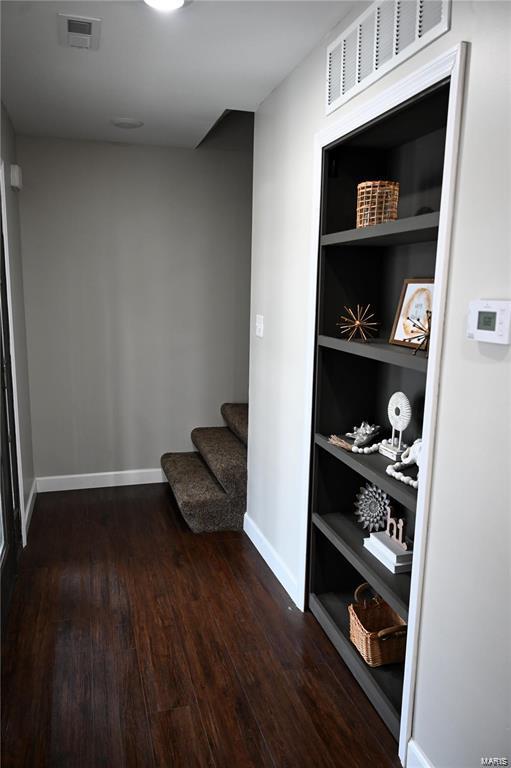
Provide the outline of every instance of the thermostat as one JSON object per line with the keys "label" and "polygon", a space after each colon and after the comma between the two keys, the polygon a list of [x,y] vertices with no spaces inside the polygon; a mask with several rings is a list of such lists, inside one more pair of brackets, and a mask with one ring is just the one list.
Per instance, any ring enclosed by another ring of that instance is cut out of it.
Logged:
{"label": "thermostat", "polygon": [[470,302],[467,331],[467,337],[474,340],[499,344],[511,344],[511,301],[505,300],[487,300],[481,299]]}

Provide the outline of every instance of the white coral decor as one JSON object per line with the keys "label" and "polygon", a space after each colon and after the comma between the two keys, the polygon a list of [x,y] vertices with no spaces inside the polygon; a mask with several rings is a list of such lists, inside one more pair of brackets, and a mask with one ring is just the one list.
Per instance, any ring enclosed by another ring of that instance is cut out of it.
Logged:
{"label": "white coral decor", "polygon": [[390,504],[390,500],[386,493],[373,484],[367,483],[365,487],[360,488],[360,492],[357,494],[355,506],[355,514],[359,521],[369,532],[381,530],[385,527],[387,521],[387,517],[391,509]]}

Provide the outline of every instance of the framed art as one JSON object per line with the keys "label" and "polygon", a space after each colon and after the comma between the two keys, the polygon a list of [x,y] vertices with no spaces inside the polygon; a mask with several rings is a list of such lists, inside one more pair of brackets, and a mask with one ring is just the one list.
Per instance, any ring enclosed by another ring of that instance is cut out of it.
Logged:
{"label": "framed art", "polygon": [[392,344],[415,348],[420,346],[420,333],[417,327],[429,328],[433,301],[433,293],[434,283],[432,278],[407,278],[404,282],[401,292],[400,298],[389,341]]}

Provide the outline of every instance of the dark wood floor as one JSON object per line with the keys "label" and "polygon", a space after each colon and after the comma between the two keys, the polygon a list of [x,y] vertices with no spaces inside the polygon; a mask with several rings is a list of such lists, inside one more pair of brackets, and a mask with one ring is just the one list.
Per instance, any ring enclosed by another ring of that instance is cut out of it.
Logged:
{"label": "dark wood floor", "polygon": [[310,614],[299,613],[244,534],[192,535],[176,514],[170,492],[165,484],[39,495],[12,605],[3,650],[2,767],[57,766],[92,768],[127,766],[297,768],[385,768],[397,765],[396,744]]}

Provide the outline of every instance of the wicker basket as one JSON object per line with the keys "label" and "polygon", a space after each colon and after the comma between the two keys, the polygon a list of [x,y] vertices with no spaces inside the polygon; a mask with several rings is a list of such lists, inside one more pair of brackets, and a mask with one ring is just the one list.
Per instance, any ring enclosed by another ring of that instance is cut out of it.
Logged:
{"label": "wicker basket", "polygon": [[407,624],[380,596],[376,595],[369,599],[362,598],[363,592],[372,591],[367,583],[363,583],[356,590],[354,596],[354,603],[348,606],[350,625],[350,639],[369,666],[375,667],[404,661],[405,655]]}
{"label": "wicker basket", "polygon": [[399,194],[399,182],[378,180],[380,181],[368,181],[357,184],[357,228],[370,226],[397,219],[397,213]]}

